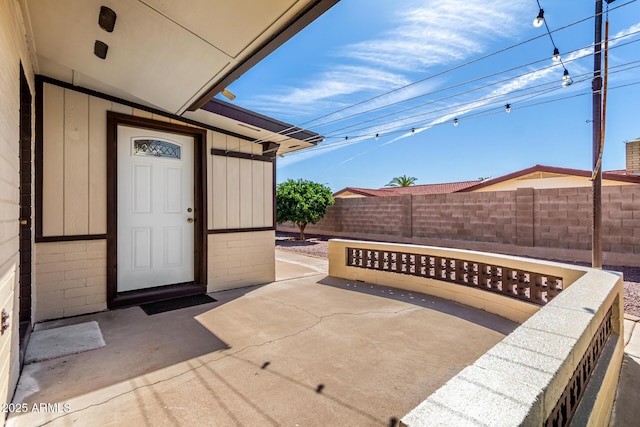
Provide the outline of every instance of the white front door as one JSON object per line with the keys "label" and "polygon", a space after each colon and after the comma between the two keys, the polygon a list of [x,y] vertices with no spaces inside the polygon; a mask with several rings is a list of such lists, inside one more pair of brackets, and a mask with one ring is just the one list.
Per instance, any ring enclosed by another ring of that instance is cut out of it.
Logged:
{"label": "white front door", "polygon": [[121,292],[194,281],[194,227],[193,223],[194,195],[194,141],[193,137],[145,129],[122,126],[118,126],[117,139],[117,291]]}

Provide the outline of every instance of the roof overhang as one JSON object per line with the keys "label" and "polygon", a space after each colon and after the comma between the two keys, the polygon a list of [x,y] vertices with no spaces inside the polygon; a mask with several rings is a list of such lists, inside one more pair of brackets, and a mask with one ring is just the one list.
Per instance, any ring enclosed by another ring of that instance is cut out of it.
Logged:
{"label": "roof overhang", "polygon": [[316,133],[296,127],[291,125],[218,99],[211,99],[200,109],[193,112],[184,112],[184,117],[222,129],[233,134],[240,134],[256,143],[261,143],[267,152],[280,155],[314,146],[323,140],[322,136]]}
{"label": "roof overhang", "polygon": [[[177,0],[20,0],[27,29],[36,73],[177,115],[203,106],[216,94],[335,4],[338,0]],[[117,14],[113,32],[104,31],[98,23],[101,6],[107,6]],[[94,54],[94,43],[102,40],[108,47],[106,58],[102,60]]]}

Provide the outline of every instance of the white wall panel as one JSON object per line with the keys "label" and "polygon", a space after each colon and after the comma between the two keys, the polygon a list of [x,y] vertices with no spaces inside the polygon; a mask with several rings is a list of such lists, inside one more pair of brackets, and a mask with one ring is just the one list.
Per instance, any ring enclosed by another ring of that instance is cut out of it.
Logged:
{"label": "white wall panel", "polygon": [[263,186],[264,196],[264,227],[270,227],[275,225],[273,222],[273,211],[275,208],[273,205],[274,200],[273,199],[274,171],[273,164],[264,162],[263,164],[264,176]]}
{"label": "white wall panel", "polygon": [[45,84],[43,92],[43,176],[42,203],[43,207],[42,232],[43,236],[58,236],[64,234],[64,104],[64,89],[59,87]]}
{"label": "white wall panel", "polygon": [[212,163],[212,181],[209,186],[209,198],[212,204],[212,208],[211,213],[213,217],[213,229],[222,229],[227,228],[227,161],[226,157],[220,156],[210,156],[213,158]]}
{"label": "white wall panel", "polygon": [[252,164],[252,160],[240,159],[240,174],[239,178],[240,184],[240,228],[251,228],[253,225],[253,205]]}
{"label": "white wall panel", "polygon": [[106,130],[107,126],[106,121],[106,111],[110,110],[112,103],[102,99],[94,97],[89,97],[89,201],[89,234],[106,234],[106,217],[107,213],[106,198]]}
{"label": "white wall panel", "polygon": [[236,158],[228,157],[226,158],[227,168],[227,228],[235,229],[240,227],[240,159]]}
{"label": "white wall panel", "polygon": [[252,195],[253,199],[252,222],[252,227],[265,227],[265,217],[264,213],[265,205],[264,180],[264,162],[254,161],[252,163]]}
{"label": "white wall panel", "polygon": [[236,137],[228,135],[226,135],[226,142],[227,140],[226,149],[229,151],[233,151],[238,152],[240,149],[240,139]]}
{"label": "white wall panel", "polygon": [[64,120],[64,132],[65,136],[64,147],[64,235],[86,235],[89,231],[89,152],[88,146],[89,130],[89,99],[88,95],[65,89]]}

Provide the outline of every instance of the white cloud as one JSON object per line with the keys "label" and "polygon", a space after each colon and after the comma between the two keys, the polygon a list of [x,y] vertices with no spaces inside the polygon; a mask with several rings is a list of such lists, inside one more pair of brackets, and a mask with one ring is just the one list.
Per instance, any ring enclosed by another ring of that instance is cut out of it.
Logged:
{"label": "white cloud", "polygon": [[290,87],[282,89],[279,93],[259,96],[251,103],[251,107],[260,109],[261,111],[280,112],[296,111],[296,113],[339,109],[342,101],[346,107],[351,99],[350,95],[362,92],[380,93],[409,84],[409,80],[401,74],[381,70],[366,66],[356,66],[338,65],[329,70],[313,77],[310,82],[300,87]]}
{"label": "white cloud", "polygon": [[444,0],[423,2],[422,6],[400,11],[396,17],[397,28],[384,34],[380,38],[350,45],[343,50],[344,56],[391,69],[412,71],[462,60],[483,51],[489,41],[513,31],[515,25],[514,18],[523,8],[522,3],[505,0],[492,1],[489,5],[485,0]]}
{"label": "white cloud", "polygon": [[[484,0],[422,0],[419,6],[400,6],[392,23],[397,27],[375,39],[338,48],[341,53],[338,57],[356,63],[356,65],[338,65],[327,71],[310,76],[310,81],[296,86],[282,87],[275,93],[255,97],[247,107],[280,117],[288,117],[292,110],[298,115],[312,116],[321,111],[335,111],[352,104],[356,94],[361,94],[360,99],[366,98],[367,94],[383,93],[407,85],[411,81],[405,73],[424,69],[433,65],[459,61],[484,50],[487,42],[494,38],[505,34],[513,24],[513,17],[522,7],[521,3],[508,0],[494,0],[489,7]],[[393,94],[396,98],[400,95],[407,96],[406,92]],[[394,102],[385,98],[376,102]],[[347,114],[358,112],[357,107]],[[410,88],[409,95],[418,88]],[[375,101],[367,108],[375,108]]]}
{"label": "white cloud", "polygon": [[[349,45],[340,50],[340,56],[361,65],[355,66],[340,66],[314,77],[314,82],[299,88],[289,88],[271,100],[277,102],[280,108],[301,111],[311,104],[321,111],[335,111],[354,103],[354,99],[364,99],[363,93],[382,93],[408,84],[410,72],[425,69],[435,64],[458,63],[486,52],[487,46],[497,38],[513,32],[521,24],[515,17],[527,16],[525,25],[530,26],[529,15],[533,7],[508,0],[496,0],[489,3],[483,0],[430,0],[421,2],[421,7],[406,8],[396,15],[397,28],[383,33],[375,39]],[[434,126],[489,106],[503,95],[511,95],[513,100],[521,100],[531,96],[531,91],[518,91],[557,78],[558,89],[563,68],[559,65],[529,73],[475,94],[474,98],[481,100],[462,105],[416,126],[416,117],[403,117],[399,111],[393,125],[387,124],[387,129],[415,127],[414,135]],[[279,166],[285,166],[364,141],[372,141],[371,135],[384,132],[380,125],[367,127],[366,123],[354,130],[345,130],[344,134],[354,133],[368,136],[350,137],[347,143],[342,140],[292,154],[279,161]],[[441,81],[430,80],[335,114],[311,125],[342,118],[434,90]],[[590,47],[562,56],[573,77],[590,72],[582,58],[591,56],[594,48]],[[612,36],[619,37],[640,30],[639,23]],[[380,145],[386,145],[411,136],[410,131]],[[337,124],[328,133],[335,132],[335,128],[344,126]],[[361,125],[366,116],[356,119]],[[621,41],[609,43],[613,46]]]}
{"label": "white cloud", "polygon": [[368,67],[358,66],[337,66],[332,70],[325,73],[307,87],[303,88],[295,88],[289,94],[275,98],[279,102],[293,104],[315,102],[332,97],[347,95],[362,91],[369,90],[375,91],[386,90],[390,87],[396,87],[405,85],[409,83],[408,79],[398,74],[383,71]]}

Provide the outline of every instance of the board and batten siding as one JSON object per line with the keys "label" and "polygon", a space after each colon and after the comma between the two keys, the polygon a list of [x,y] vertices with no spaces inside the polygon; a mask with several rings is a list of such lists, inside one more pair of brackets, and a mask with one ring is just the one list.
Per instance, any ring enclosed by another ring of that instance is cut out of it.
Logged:
{"label": "board and batten siding", "polygon": [[113,103],[78,92],[45,83],[43,90],[43,177],[42,200],[43,205],[42,236],[64,236],[98,234],[106,234],[106,110],[113,110]]}
{"label": "board and batten siding", "polygon": [[[86,235],[100,235],[106,232],[106,112],[111,111],[185,125],[181,122],[144,111],[68,89],[45,83],[43,103],[43,144],[42,237]],[[208,228],[214,230],[273,227],[273,164],[269,162],[210,154],[211,148],[256,155],[262,155],[262,145],[208,129],[207,134]]]}
{"label": "board and batten siding", "polygon": [[[273,227],[273,190],[274,180],[272,163],[263,161],[216,155],[209,155],[208,160],[208,223],[209,229],[216,230]],[[227,151],[258,155],[263,154],[261,145],[232,136],[209,130],[207,134],[207,154],[213,148]]]}
{"label": "board and batten siding", "polygon": [[[208,250],[208,292],[235,288],[271,282],[275,280],[275,254],[274,247],[275,231],[271,230],[224,233],[216,233],[216,231],[249,229],[273,227],[273,208],[274,174],[273,163],[263,161],[216,155],[210,155],[208,159],[207,173],[208,199],[208,226],[214,233],[209,235]],[[262,155],[261,145],[232,136],[208,130],[207,137],[207,152],[210,153],[212,148],[233,152]]]}
{"label": "board and batten siding", "polygon": [[[189,126],[193,125],[46,82],[43,86],[42,197],[42,222],[41,237],[49,239],[84,236],[99,237],[106,234],[107,210],[106,119],[107,111]],[[207,258],[211,261],[207,273],[209,291],[269,282],[275,280],[274,230],[258,231],[253,230],[273,227],[273,203],[274,175],[272,162],[212,155],[212,148],[238,153],[262,155],[262,145],[207,129],[207,221],[209,230],[217,231],[234,230],[234,233],[210,234]],[[106,272],[104,239],[92,243],[81,243],[49,241],[36,243],[36,276],[39,285],[36,289],[36,299],[42,302],[36,305],[35,319],[41,320],[106,310]],[[256,262],[252,265],[247,254],[253,254]],[[237,246],[246,248],[238,253]]]}
{"label": "board and batten siding", "polygon": [[19,190],[20,182],[19,151],[20,129],[20,65],[21,63],[33,95],[35,86],[30,57],[25,40],[26,31],[24,27],[19,2],[13,1],[1,1],[0,6],[0,50],[2,58],[0,62],[0,92],[2,99],[0,106],[0,310],[4,309],[9,315],[9,328],[0,335],[0,403],[10,403],[19,375],[19,263],[19,211],[20,205]]}

